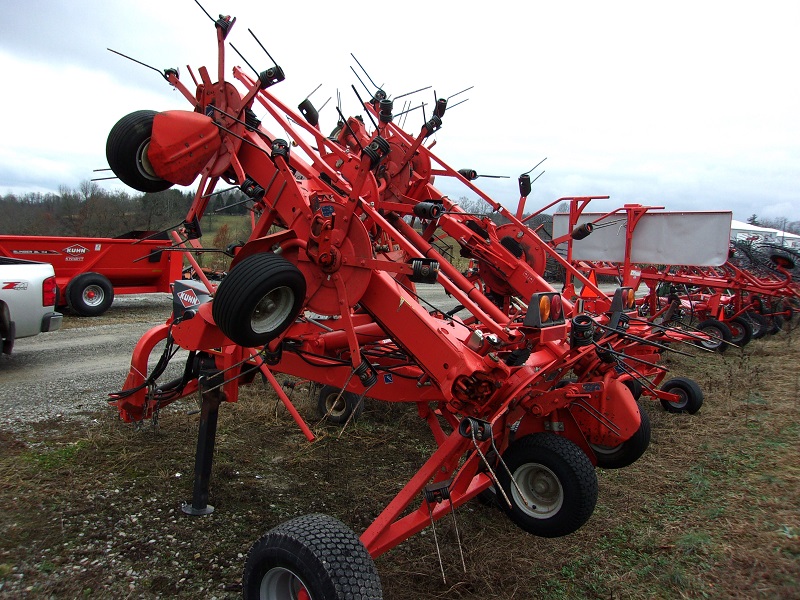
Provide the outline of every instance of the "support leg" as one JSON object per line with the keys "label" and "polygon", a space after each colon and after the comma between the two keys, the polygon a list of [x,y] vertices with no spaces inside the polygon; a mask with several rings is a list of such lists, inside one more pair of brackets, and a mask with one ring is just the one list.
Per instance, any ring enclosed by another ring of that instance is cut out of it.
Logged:
{"label": "support leg", "polygon": [[[202,406],[195,461],[195,470],[193,492],[191,505],[187,503],[182,506],[183,512],[190,515],[206,515],[214,512],[214,506],[208,505],[209,485],[212,468],[219,407],[224,400],[224,394],[220,387],[209,391],[202,391]],[[213,382],[215,378],[204,378],[204,381]]]}

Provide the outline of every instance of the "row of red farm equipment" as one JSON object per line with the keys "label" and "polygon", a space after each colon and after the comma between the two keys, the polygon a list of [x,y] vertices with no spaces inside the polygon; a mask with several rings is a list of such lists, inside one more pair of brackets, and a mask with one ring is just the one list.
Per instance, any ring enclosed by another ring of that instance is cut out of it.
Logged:
{"label": "row of red farm equipment", "polygon": [[[108,135],[107,158],[116,175],[132,188],[150,192],[200,182],[183,226],[170,233],[174,243],[151,252],[183,253],[189,263],[201,248],[201,223],[210,199],[221,183],[239,188],[251,209],[252,235],[233,254],[228,274],[219,283],[209,281],[198,267],[197,278],[173,283],[174,309],[167,322],[149,331],[136,345],[124,387],[111,400],[126,423],[154,419],[167,404],[199,393],[202,399],[192,501],[183,510],[193,515],[207,514],[218,410],[225,402],[237,402],[241,386],[266,381],[309,441],[316,436],[277,378],[280,373],[318,384],[320,414],[341,423],[358,414],[365,400],[410,404],[427,424],[437,448],[360,536],[332,516],[312,514],[279,525],[258,539],[247,556],[243,577],[244,598],[382,598],[380,579],[373,560],[479,495],[492,493],[503,512],[523,530],[546,538],[577,531],[592,516],[598,496],[597,468],[627,468],[646,452],[651,434],[647,413],[636,402],[640,396],[659,401],[669,411],[697,412],[704,398],[698,384],[685,376],[669,377],[661,359],[668,352],[696,354],[732,345],[731,324],[791,322],[798,295],[789,258],[776,259],[765,275],[729,261],[730,213],[664,213],[650,207],[628,206],[603,216],[583,213],[590,198],[572,198],[559,235],[546,242],[525,221],[473,185],[471,171],[452,168],[430,150],[446,115],[449,101],[438,96],[417,134],[398,125],[399,108],[390,94],[374,84],[358,118],[340,114],[332,134],[322,133],[318,112],[307,98],[294,110],[270,91],[285,76],[275,63],[252,75],[237,66],[232,71],[236,84],[225,80],[225,41],[236,19],[221,15],[214,23],[219,50],[215,77],[204,67],[190,73],[196,89],[189,89],[171,68],[163,76],[190,103],[190,110],[139,111],[122,118]],[[465,212],[433,183],[457,182],[486,203],[487,215]],[[464,272],[443,258],[437,242],[444,236],[452,240],[472,265]],[[567,272],[567,284],[560,291],[542,277],[548,259]],[[616,250],[594,255],[581,244],[612,232]],[[438,286],[458,304],[447,309],[429,304],[423,289]],[[177,356],[186,361],[178,378],[163,382],[167,364]],[[618,275],[620,286],[607,294],[597,283],[598,275]],[[521,208],[531,190],[529,175],[519,178]],[[703,227],[703,244],[683,242],[698,235]]]}

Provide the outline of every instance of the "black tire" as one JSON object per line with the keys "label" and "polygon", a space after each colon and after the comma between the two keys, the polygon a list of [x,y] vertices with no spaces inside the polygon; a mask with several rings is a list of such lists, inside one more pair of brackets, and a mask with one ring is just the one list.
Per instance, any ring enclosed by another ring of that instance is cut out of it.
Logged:
{"label": "black tire", "polygon": [[502,457],[530,506],[526,506],[505,468],[497,469],[498,479],[505,494],[512,503],[511,508],[502,496],[498,495],[498,502],[512,521],[524,531],[542,537],[558,537],[570,534],[580,528],[592,515],[597,501],[598,487],[596,472],[590,460],[578,446],[567,438],[550,433],[537,433],[520,438],[510,445]]}
{"label": "black tire", "polygon": [[354,393],[346,391],[342,392],[341,389],[330,385],[326,385],[321,388],[318,398],[317,408],[321,417],[327,418],[328,421],[335,424],[345,424],[350,418],[357,419],[363,411],[363,399],[359,402],[360,396]]}
{"label": "black tire", "polygon": [[244,600],[285,600],[296,599],[301,589],[313,600],[379,600],[383,598],[381,584],[373,559],[353,531],[336,519],[322,514],[309,514],[290,520],[269,531],[250,548],[245,564],[242,583]]}
{"label": "black tire", "polygon": [[727,322],[726,324],[729,328],[731,332],[731,342],[739,347],[743,347],[751,341],[753,334],[753,329],[751,324],[745,317],[737,317]]}
{"label": "black tire", "polygon": [[709,335],[712,339],[705,341],[698,341],[697,344],[704,348],[717,351],[721,353],[727,349],[732,337],[731,331],[727,325],[716,319],[711,318],[701,322],[697,326],[697,330],[702,333]]}
{"label": "black tire", "polygon": [[298,268],[281,256],[270,253],[259,253],[246,258],[234,266],[218,287],[212,306],[212,315],[220,330],[236,344],[247,347],[263,346],[275,338],[292,324],[303,307],[306,288],[305,278]]}
{"label": "black tire", "polygon": [[597,460],[597,466],[606,469],[617,469],[631,465],[643,455],[649,445],[651,437],[651,426],[649,416],[645,411],[640,410],[641,422],[639,427],[633,436],[618,446],[612,447],[590,444]]}
{"label": "black tire", "polygon": [[676,413],[686,412],[690,414],[694,414],[698,412],[702,406],[703,402],[703,395],[702,391],[696,382],[688,378],[678,377],[669,380],[661,386],[661,390],[676,394],[681,398],[678,402],[672,402],[662,399],[661,404],[667,412]]}
{"label": "black tire", "polygon": [[114,300],[114,290],[109,280],[99,273],[89,272],[78,275],[69,282],[65,291],[67,304],[74,312],[81,316],[99,316],[108,310]]}
{"label": "black tire", "polygon": [[784,322],[783,318],[779,315],[773,315],[768,318],[768,332],[770,335],[774,335],[780,332],[783,328]]}
{"label": "black tire", "polygon": [[628,379],[622,382],[631,392],[634,399],[638,401],[638,400],[643,392],[644,388],[642,384],[639,380],[635,379]]}
{"label": "black tire", "polygon": [[754,311],[749,311],[743,316],[751,325],[753,331],[752,334],[752,339],[759,339],[765,336],[768,331],[768,322],[764,316]]}
{"label": "black tire", "polygon": [[156,112],[151,110],[141,110],[129,114],[118,121],[112,128],[107,139],[106,154],[108,163],[115,175],[125,184],[141,192],[159,192],[169,188],[174,184],[157,176],[154,171],[148,159],[147,152],[152,134],[153,122]]}

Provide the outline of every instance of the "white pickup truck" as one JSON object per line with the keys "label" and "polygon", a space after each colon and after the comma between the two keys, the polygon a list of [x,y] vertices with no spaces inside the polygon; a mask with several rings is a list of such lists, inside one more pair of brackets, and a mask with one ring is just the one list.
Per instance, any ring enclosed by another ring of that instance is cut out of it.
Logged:
{"label": "white pickup truck", "polygon": [[0,340],[2,344],[1,353],[10,354],[16,339],[34,336],[41,332],[55,331],[61,327],[62,314],[54,311],[57,299],[57,288],[53,267],[49,264],[14,258],[0,257]]}

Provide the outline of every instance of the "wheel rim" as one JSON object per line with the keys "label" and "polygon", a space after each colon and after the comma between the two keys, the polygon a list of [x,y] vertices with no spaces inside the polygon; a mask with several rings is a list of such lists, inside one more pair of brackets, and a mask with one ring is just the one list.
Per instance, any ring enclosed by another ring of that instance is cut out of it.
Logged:
{"label": "wheel rim", "polygon": [[258,334],[268,333],[278,328],[291,313],[292,308],[294,301],[294,293],[289,287],[283,286],[274,289],[264,295],[254,308],[251,317],[251,327],[254,332]]}
{"label": "wheel rim", "polygon": [[702,346],[708,349],[715,349],[719,348],[722,344],[723,336],[721,331],[715,327],[706,327],[700,331],[712,338],[708,340],[704,340],[700,342]]}
{"label": "wheel rim", "polygon": [[609,446],[589,443],[589,444],[595,454],[607,456],[612,455],[619,450],[619,446]]}
{"label": "wheel rim", "polygon": [[511,491],[515,503],[521,511],[531,517],[539,519],[546,519],[557,513],[563,505],[564,495],[563,488],[558,478],[552,470],[543,465],[531,463],[522,466],[515,471],[514,478],[520,490],[512,484]]}
{"label": "wheel rim", "polygon": [[149,149],[150,141],[150,137],[148,139],[142,142],[137,150],[137,167],[140,174],[146,178],[155,181],[160,181],[161,179],[155,172],[149,160],[147,153]]}
{"label": "wheel rim", "polygon": [[103,290],[100,286],[94,285],[90,285],[83,290],[82,297],[83,302],[87,306],[93,307],[101,305],[103,303],[105,295]]}
{"label": "wheel rim", "polygon": [[341,395],[337,393],[332,393],[327,396],[325,402],[326,414],[334,418],[339,418],[344,415],[347,409],[347,405],[343,392]]}
{"label": "wheel rim", "polygon": [[729,322],[728,326],[730,329],[732,334],[731,341],[734,343],[738,343],[742,341],[745,336],[745,329],[738,323],[733,322]]}
{"label": "wheel rim", "polygon": [[275,567],[264,573],[259,590],[259,598],[262,600],[312,600],[304,583],[291,571],[282,567]]}
{"label": "wheel rim", "polygon": [[761,324],[759,321],[753,318],[747,316],[748,320],[748,321],[751,325],[754,337],[758,336],[762,329]]}
{"label": "wheel rim", "polygon": [[670,401],[671,405],[678,409],[682,409],[686,407],[688,402],[688,396],[684,390],[678,388],[668,390],[669,392],[678,396],[680,400],[676,401]]}

